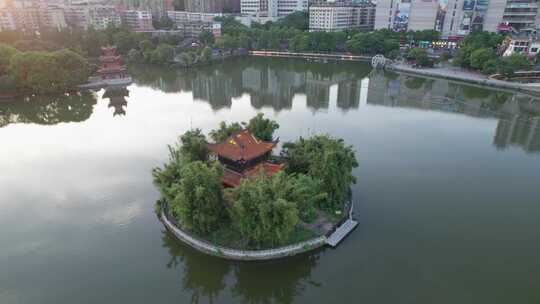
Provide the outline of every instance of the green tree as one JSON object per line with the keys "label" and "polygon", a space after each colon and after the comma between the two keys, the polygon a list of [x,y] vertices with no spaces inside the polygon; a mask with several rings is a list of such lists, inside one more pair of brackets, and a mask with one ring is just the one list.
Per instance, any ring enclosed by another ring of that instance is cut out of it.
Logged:
{"label": "green tree", "polygon": [[7,73],[7,69],[9,65],[11,58],[19,52],[16,48],[4,44],[0,44],[0,75]]}
{"label": "green tree", "polygon": [[138,37],[133,33],[126,31],[119,31],[113,35],[113,43],[117,48],[119,53],[124,55],[126,54],[132,49],[136,48],[138,44]]}
{"label": "green tree", "polygon": [[178,190],[176,185],[182,176],[181,174],[184,167],[189,161],[183,153],[181,149],[182,145],[177,143],[175,146],[168,145],[169,153],[169,160],[164,164],[163,168],[157,167],[152,169],[153,180],[166,202],[172,202],[176,196]]}
{"label": "green tree", "polygon": [[483,64],[481,72],[484,74],[488,75],[495,74],[497,71],[498,63],[498,59],[496,58],[492,59],[490,59]]}
{"label": "green tree", "polygon": [[290,42],[290,46],[291,50],[295,52],[299,52],[308,51],[310,48],[310,43],[309,34],[305,33],[299,33],[293,37]]}
{"label": "green tree", "polygon": [[200,60],[203,62],[210,62],[212,58],[212,51],[210,47],[206,46],[206,48],[205,46],[201,52],[200,56]]}
{"label": "green tree", "polygon": [[512,54],[512,55],[505,57],[500,61],[499,68],[499,72],[506,77],[513,77],[515,72],[522,70],[528,70],[531,68],[531,64],[525,55],[517,53]]}
{"label": "green tree", "polygon": [[235,122],[228,124],[227,123],[223,121],[219,123],[219,128],[217,129],[212,130],[209,134],[213,141],[216,142],[221,142],[225,140],[235,132],[242,130],[243,126],[239,123]]}
{"label": "green tree", "polygon": [[292,28],[297,29],[301,31],[307,31],[309,26],[309,13],[306,11],[298,11],[290,14],[279,20],[276,25],[279,27]]}
{"label": "green tree", "polygon": [[269,141],[273,140],[273,135],[275,130],[279,129],[279,124],[273,120],[265,118],[263,113],[259,113],[249,121],[247,128],[259,139],[265,141]]}
{"label": "green tree", "polygon": [[195,62],[196,58],[193,52],[191,52],[187,51],[180,54],[179,59],[180,64],[186,67],[192,66]]}
{"label": "green tree", "polygon": [[180,138],[181,146],[179,150],[185,156],[188,161],[206,161],[208,158],[208,153],[207,142],[206,138],[200,129],[196,129],[185,132]]}
{"label": "green tree", "polygon": [[213,33],[207,30],[203,30],[199,35],[199,40],[205,45],[210,45],[214,43],[214,38]]}
{"label": "green tree", "polygon": [[87,61],[79,55],[69,50],[63,50],[55,52],[24,52],[18,53],[11,58],[8,73],[13,77],[18,87],[24,90],[41,93],[64,91],[84,82],[88,79],[89,71]]}
{"label": "green tree", "polygon": [[287,200],[284,194],[283,186],[287,186],[287,178],[284,172],[280,172],[268,178],[264,173],[254,178],[244,179],[240,185],[230,191],[234,199],[234,203],[230,212],[232,221],[237,227],[241,234],[251,243],[260,246],[274,246],[282,244],[288,240],[294,228],[299,220],[297,207],[295,203]]}
{"label": "green tree", "polygon": [[470,66],[475,69],[478,70],[482,70],[484,66],[484,64],[490,60],[496,60],[496,57],[492,49],[486,48],[481,48],[473,51],[470,56]]}
{"label": "green tree", "polygon": [[219,164],[215,163],[210,166],[200,161],[196,161],[185,164],[182,168],[180,174],[181,178],[176,185],[176,195],[170,203],[171,210],[180,222],[182,227],[193,232],[201,234],[208,234],[219,224],[226,215],[223,199],[221,181],[223,170]]}
{"label": "green tree", "polygon": [[318,135],[307,139],[301,138],[295,142],[288,142],[283,145],[282,155],[286,161],[287,166],[286,170],[290,173],[306,174],[313,178],[321,181],[321,191],[328,194],[327,200],[321,204],[321,208],[330,210],[341,206],[346,198],[350,185],[356,182],[356,178],[353,176],[352,171],[358,165],[353,148],[350,146],[346,146],[342,139],[336,139],[326,135]]}
{"label": "green tree", "polygon": [[471,47],[467,46],[462,46],[458,51],[453,61],[454,64],[461,67],[468,68],[471,66],[470,57],[472,53],[475,50]]}
{"label": "green tree", "polygon": [[238,47],[238,42],[237,44],[236,38],[228,34],[225,34],[220,37],[216,39],[215,45],[219,48],[224,50],[233,49]]}
{"label": "green tree", "polygon": [[425,50],[420,48],[413,48],[408,52],[407,57],[410,60],[414,60],[417,66],[428,66],[430,63],[429,59]]}
{"label": "green tree", "polygon": [[88,78],[90,75],[89,68],[87,60],[80,55],[70,50],[65,49],[63,50],[57,51],[52,54],[55,64],[58,67],[62,70],[62,86],[66,88],[71,88],[83,83],[87,82]]}
{"label": "green tree", "polygon": [[156,64],[167,64],[167,63],[172,61],[174,56],[174,47],[171,46],[166,44],[159,44],[156,48],[156,49],[151,52],[150,62]]}
{"label": "green tree", "polygon": [[294,174],[289,177],[289,182],[282,188],[287,189],[285,186],[289,187],[290,191],[287,196],[292,201],[296,203],[300,218],[306,222],[312,222],[316,216],[316,208],[314,207],[324,206],[324,202],[328,199],[328,195],[323,190],[322,181],[320,180],[304,174]]}

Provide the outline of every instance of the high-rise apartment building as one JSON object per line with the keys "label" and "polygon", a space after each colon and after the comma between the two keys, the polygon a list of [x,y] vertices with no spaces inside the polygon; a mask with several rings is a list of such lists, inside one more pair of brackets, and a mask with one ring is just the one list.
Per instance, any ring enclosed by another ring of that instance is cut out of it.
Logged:
{"label": "high-rise apartment building", "polygon": [[433,29],[438,31],[445,37],[465,36],[472,31],[481,30],[495,32],[500,24],[507,22],[515,28],[534,27],[537,19],[538,5],[536,0],[378,0],[375,22],[375,29],[387,28],[394,30],[424,30]]}
{"label": "high-rise apartment building", "polygon": [[355,28],[366,30],[372,30],[374,25],[375,15],[375,5],[367,2],[362,4],[340,3],[324,3],[312,4],[309,9],[309,31],[325,31],[329,32]]}
{"label": "high-rise apartment building", "polygon": [[[497,26],[512,16],[514,21],[534,20],[536,16],[535,5],[531,4],[533,0],[410,0],[378,0],[375,22],[375,29],[386,28],[396,30],[424,30],[433,29],[441,32],[443,37],[464,36],[472,31],[481,30],[493,32],[497,30]],[[516,9],[513,1],[519,1],[526,9]],[[534,26],[534,21],[527,23]]]}
{"label": "high-rise apartment building", "polygon": [[536,29],[539,24],[539,4],[538,0],[507,0],[504,8],[503,19],[503,23],[507,24],[517,30],[528,29]]}
{"label": "high-rise apartment building", "polygon": [[246,15],[257,16],[266,16],[272,18],[276,18],[282,17],[294,12],[299,11],[307,11],[309,2],[306,0],[241,0],[241,13]]}
{"label": "high-rise apartment building", "polygon": [[208,13],[240,13],[240,0],[184,0],[185,10],[189,12]]}
{"label": "high-rise apartment building", "polygon": [[153,30],[152,20],[153,20],[152,14],[150,11],[138,10],[123,10],[122,13],[122,23],[126,25],[130,28],[137,31]]}
{"label": "high-rise apartment building", "polygon": [[40,30],[46,28],[59,30],[66,27],[67,25],[63,10],[56,7],[49,7],[37,2],[24,2],[20,2],[15,5],[10,5],[0,10],[0,30],[18,30],[31,32]]}

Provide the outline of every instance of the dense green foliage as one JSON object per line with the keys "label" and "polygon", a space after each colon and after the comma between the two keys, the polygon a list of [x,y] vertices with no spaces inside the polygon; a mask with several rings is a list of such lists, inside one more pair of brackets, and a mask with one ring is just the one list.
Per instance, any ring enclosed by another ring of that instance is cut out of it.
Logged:
{"label": "dense green foliage", "polygon": [[19,52],[16,48],[6,45],[0,44],[0,75],[6,74],[10,63],[11,58]]}
{"label": "dense green foliage", "polygon": [[346,44],[348,49],[352,52],[362,54],[382,54],[387,55],[393,51],[399,50],[399,39],[402,34],[388,30],[379,30],[368,33],[358,33],[353,36]]}
{"label": "dense green foliage", "polygon": [[162,168],[158,167],[153,169],[152,172],[154,183],[158,188],[162,196],[166,202],[171,202],[175,199],[177,192],[175,185],[180,181],[182,176],[181,173],[183,167],[188,162],[182,152],[181,147],[178,143],[174,146],[168,145],[169,153],[169,158]]}
{"label": "dense green foliage", "polygon": [[287,195],[287,191],[291,186],[285,173],[282,172],[268,178],[264,173],[252,179],[244,179],[240,186],[230,190],[233,194],[234,202],[231,212],[231,218],[233,223],[237,226],[240,233],[252,243],[260,245],[263,244],[272,246],[281,244],[288,239],[290,234],[299,220],[297,207],[295,202],[291,201]]}
{"label": "dense green foliage", "polygon": [[306,11],[298,11],[293,13],[289,14],[283,18],[279,19],[275,24],[278,26],[288,28],[292,28],[303,31],[307,31],[309,27],[309,13]]}
{"label": "dense green foliage", "polygon": [[507,77],[513,76],[514,72],[520,70],[527,70],[532,67],[526,56],[521,54],[514,54],[508,57],[501,58],[497,53],[499,45],[504,41],[504,36],[495,33],[483,32],[472,32],[462,41],[461,46],[456,56],[453,60],[454,64],[462,67],[476,70],[486,74],[500,73]]}
{"label": "dense green foliage", "polygon": [[235,132],[239,131],[243,128],[241,124],[237,122],[234,122],[230,124],[227,124],[227,123],[223,121],[219,123],[219,128],[214,130],[210,131],[209,135],[215,143],[216,142],[221,142],[225,140]]}
{"label": "dense green foliage", "polygon": [[[216,163],[208,163],[197,160],[191,160],[189,154],[192,152],[183,145],[176,144],[176,147],[169,146],[169,161],[165,164],[163,168],[155,168],[153,171],[154,182],[160,191],[164,199],[168,202],[172,212],[177,218],[181,220],[183,227],[194,232],[204,234],[208,233],[220,223],[226,215],[225,208],[223,202],[221,183],[222,169],[220,165]],[[189,131],[181,137],[182,144],[190,144],[188,138],[192,139],[198,137],[198,132]]]}
{"label": "dense green foliage", "polygon": [[430,61],[428,57],[427,53],[425,49],[417,48],[412,48],[407,54],[407,59],[412,60],[414,61],[417,66],[426,66],[430,65]]}
{"label": "dense green foliage", "polygon": [[[206,139],[200,129],[186,131],[175,146],[169,146],[169,161],[161,168],[154,168],[153,173],[154,181],[164,199],[169,205],[173,215],[179,220],[182,227],[198,234],[207,236],[212,240],[222,244],[223,238],[243,248],[259,248],[282,245],[293,240],[298,241],[308,237],[312,237],[314,232],[303,226],[318,217],[321,209],[333,211],[341,207],[350,185],[354,180],[351,170],[357,166],[352,148],[344,145],[343,141],[325,136],[317,136],[286,144],[285,153],[285,160],[290,161],[288,171],[281,171],[271,176],[261,170],[257,176],[242,179],[238,187],[222,191],[221,180],[223,173],[222,165],[209,160]],[[219,128],[210,132],[210,136],[215,142],[223,141],[234,132],[246,126],[258,137],[263,140],[272,140],[274,131],[280,126],[275,122],[259,114],[246,123],[221,123]]]}
{"label": "dense green foliage", "polygon": [[38,51],[18,52],[12,53],[7,70],[6,74],[14,80],[15,87],[11,90],[19,90],[42,93],[65,91],[85,82],[90,74],[87,61],[83,57],[76,53],[69,50],[61,50],[52,52]]}
{"label": "dense green foliage", "polygon": [[279,128],[279,124],[273,120],[265,118],[263,113],[258,113],[255,117],[251,118],[247,124],[244,122],[241,123],[235,122],[228,124],[224,121],[220,122],[218,129],[211,130],[209,134],[214,142],[219,142],[223,141],[234,133],[243,129],[246,124],[248,128],[252,134],[259,139],[265,141],[272,141],[274,132]]}
{"label": "dense green foliage", "polygon": [[186,132],[180,137],[181,145],[179,148],[182,155],[184,155],[187,161],[206,161],[208,158],[208,151],[206,138],[200,129],[194,129]]}
{"label": "dense green foliage", "polygon": [[522,54],[515,53],[507,57],[505,57],[500,61],[499,68],[499,72],[506,77],[510,77],[514,76],[514,71],[525,70],[529,70],[532,66],[526,56]]}
{"label": "dense green foliage", "polygon": [[288,173],[296,173],[305,174],[321,181],[321,192],[325,192],[328,196],[326,200],[321,203],[320,207],[329,210],[339,208],[347,196],[351,184],[356,182],[355,178],[352,174],[352,169],[358,166],[354,151],[351,146],[346,146],[342,139],[336,139],[326,135],[318,135],[307,139],[301,138],[295,142],[289,142],[284,144],[282,154],[286,161]]}
{"label": "dense green foliage", "polygon": [[175,195],[170,204],[173,214],[178,216],[184,228],[197,233],[204,234],[210,233],[222,220],[225,215],[225,207],[223,199],[221,183],[222,169],[219,164],[207,164],[200,161],[187,162],[181,169],[180,175],[182,178],[174,186],[173,190]]}
{"label": "dense green foliage", "polygon": [[274,132],[279,128],[279,124],[271,119],[264,118],[264,115],[261,113],[259,113],[249,121],[248,125],[248,129],[259,139],[265,141],[272,141]]}

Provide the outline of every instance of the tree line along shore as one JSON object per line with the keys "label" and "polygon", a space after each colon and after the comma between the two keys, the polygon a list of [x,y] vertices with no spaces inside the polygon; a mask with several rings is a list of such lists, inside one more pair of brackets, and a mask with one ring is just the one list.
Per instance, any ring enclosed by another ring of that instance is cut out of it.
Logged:
{"label": "tree line along shore", "polygon": [[[250,28],[229,17],[216,17],[222,24],[222,35],[216,39],[210,32],[204,31],[195,39],[187,39],[178,34],[162,34],[154,36],[150,34],[133,32],[127,28],[110,26],[104,30],[98,31],[92,28],[86,30],[70,29],[44,31],[38,34],[7,31],[0,32],[0,92],[22,92],[34,94],[68,91],[87,81],[88,76],[95,73],[101,47],[114,44],[120,53],[128,62],[167,65],[174,63],[179,66],[186,67],[209,63],[214,60],[224,58],[238,50],[276,50],[296,52],[345,52],[361,55],[369,55],[382,54],[391,59],[404,59],[419,67],[433,65],[433,60],[428,55],[425,49],[414,47],[414,42],[423,41],[434,41],[440,38],[438,32],[432,30],[401,32],[395,32],[388,30],[379,30],[371,32],[360,32],[356,30],[348,30],[336,32],[308,32],[308,19],[306,13],[298,12],[277,21],[264,24],[254,24]],[[455,52],[441,52],[436,60],[442,62],[452,58],[453,63],[465,69],[476,70],[486,74],[500,73],[510,78],[516,70],[525,70],[530,69],[534,61],[520,54],[516,54],[503,58],[500,53],[500,46],[504,39],[502,35],[484,32],[473,32],[459,43],[459,49]],[[170,29],[174,25],[162,21],[163,29]]]}

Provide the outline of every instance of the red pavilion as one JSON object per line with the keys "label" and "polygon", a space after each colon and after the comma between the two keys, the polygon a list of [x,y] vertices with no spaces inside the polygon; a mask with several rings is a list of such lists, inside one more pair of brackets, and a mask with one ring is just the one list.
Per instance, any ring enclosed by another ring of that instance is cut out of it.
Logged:
{"label": "red pavilion", "polygon": [[116,54],[116,47],[112,46],[107,47],[101,47],[102,53],[100,57],[100,66],[98,70],[98,73],[104,82],[122,82],[124,79],[127,83],[131,81],[131,79],[127,72],[127,69],[123,62],[122,57]]}
{"label": "red pavilion", "polygon": [[239,186],[242,178],[247,178],[256,176],[262,171],[269,176],[281,170],[284,164],[277,164],[267,161],[273,149],[279,141],[267,142],[257,139],[247,128],[234,133],[221,143],[208,144],[209,150],[217,155],[218,159],[223,165],[225,169],[222,182],[225,187],[234,187]]}

